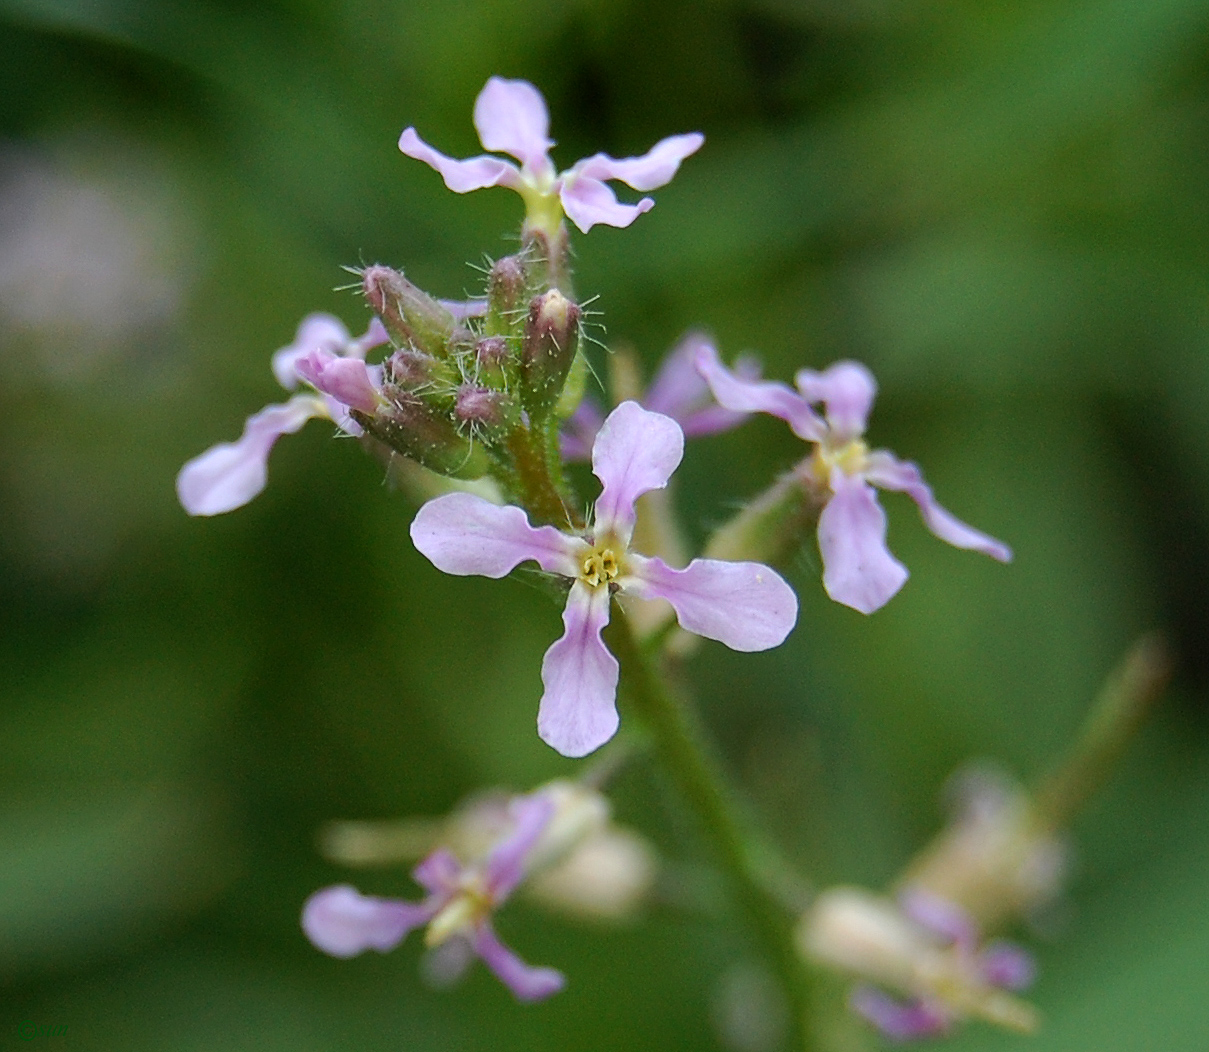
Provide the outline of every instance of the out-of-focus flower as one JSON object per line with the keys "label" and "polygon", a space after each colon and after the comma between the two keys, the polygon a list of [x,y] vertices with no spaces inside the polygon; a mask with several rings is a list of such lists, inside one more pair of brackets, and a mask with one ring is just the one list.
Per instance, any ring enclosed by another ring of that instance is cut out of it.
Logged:
{"label": "out-of-focus flower", "polygon": [[529,223],[550,231],[556,230],[564,212],[585,233],[598,223],[624,228],[654,205],[646,196],[633,205],[618,202],[607,181],[618,180],[641,192],[657,188],[671,181],[681,161],[699,148],[705,139],[699,132],[666,137],[641,157],[618,159],[602,153],[581,160],[565,172],[557,172],[548,154],[554,143],[549,137],[549,117],[543,97],[531,83],[491,76],[475,101],[474,123],[484,149],[506,153],[520,162],[520,167],[496,157],[484,156],[459,161],[440,153],[419,138],[413,126],[404,130],[398,144],[404,154],[427,163],[441,175],[449,189],[461,193],[492,186],[505,186],[518,192],[526,203]]}
{"label": "out-of-focus flower", "polygon": [[628,593],[643,599],[666,598],[683,628],[741,651],[758,651],[780,645],[796,621],[797,596],[775,572],[759,563],[696,559],[683,569],[673,569],[658,558],[647,558],[628,550],[635,523],[634,503],[641,494],[664,487],[683,456],[683,434],[674,420],[627,401],[612,411],[596,438],[592,456],[593,471],[602,484],[590,530],[584,534],[565,533],[552,526],[533,527],[520,507],[494,505],[470,494],[456,493],[426,503],[413,521],[410,532],[415,545],[441,571],[501,578],[528,559],[572,582],[563,616],[565,634],[547,650],[541,671],[545,689],[539,708],[538,727],[541,738],[566,756],[585,756],[613,736],[619,723],[615,703],[619,665],[600,637],[609,620],[612,593]]}
{"label": "out-of-focus flower", "polygon": [[[814,452],[796,468],[800,478],[822,507],[818,522],[818,538],[824,566],[823,584],[831,598],[866,614],[879,609],[904,585],[909,571],[890,552],[886,543],[887,521],[873,487],[906,493],[917,505],[928,529],[937,537],[959,548],[976,550],[1003,562],[1011,561],[1011,550],[1003,543],[961,522],[937,502],[917,467],[885,450],[869,450],[863,438],[876,390],[874,378],[864,366],[854,362],[838,362],[822,372],[804,369],[795,375],[796,392],[783,383],[747,379],[725,368],[708,344],[698,350],[697,367],[721,405],[734,411],[767,413],[786,421],[797,436],[814,445]],[[822,404],[822,417],[813,407]]]}
{"label": "out-of-focus flower", "polygon": [[[672,418],[679,424],[686,438],[722,433],[739,425],[749,414],[726,409],[715,401],[709,387],[696,368],[696,356],[702,347],[713,347],[712,341],[702,332],[690,332],[666,355],[650,385],[638,401],[645,408]],[[561,448],[564,459],[574,462],[588,460],[595,437],[603,423],[605,415],[598,403],[589,396],[582,400],[576,410],[564,423],[561,438]],[[752,358],[741,358],[736,364],[737,374],[752,381],[759,376],[759,364]]]}
{"label": "out-of-focus flower", "polygon": [[[895,1041],[941,1035],[960,1019],[979,1018],[1017,1031],[1032,1032],[1037,1026],[1037,1015],[1032,1006],[1009,993],[1030,986],[1034,973],[1031,957],[1019,947],[1001,941],[979,946],[976,925],[957,905],[917,892],[901,896],[897,902],[857,888],[837,887],[820,894],[798,928],[799,947],[807,957],[863,980],[853,991],[851,1007]],[[903,997],[891,996],[881,988],[892,990]]]}
{"label": "out-of-focus flower", "polygon": [[310,897],[302,910],[302,928],[312,943],[333,956],[347,958],[372,949],[384,952],[394,948],[411,930],[427,925],[426,943],[437,948],[455,939],[464,940],[520,1001],[540,1001],[559,991],[566,984],[562,974],[552,969],[527,965],[500,941],[490,920],[532,869],[537,854],[548,849],[549,832],[558,810],[555,800],[541,790],[513,799],[509,807],[510,828],[479,863],[464,864],[447,848],[436,849],[412,873],[428,894],[420,903],[364,896],[347,884],[323,889]]}
{"label": "out-of-focus flower", "polygon": [[319,393],[299,393],[284,403],[269,405],[248,419],[241,438],[233,443],[219,443],[186,463],[177,476],[176,487],[179,501],[190,515],[207,516],[228,512],[249,502],[263,490],[267,480],[267,460],[276,441],[282,434],[295,433],[310,419],[330,419],[347,434],[360,435],[361,429],[348,414],[349,407],[373,413],[381,369],[364,364],[367,351],[387,341],[386,331],[375,318],[363,336],[353,340],[342,322],[328,314],[311,314],[300,323],[294,342],[276,351],[271,360],[274,375],[285,389],[294,390],[302,380]]}

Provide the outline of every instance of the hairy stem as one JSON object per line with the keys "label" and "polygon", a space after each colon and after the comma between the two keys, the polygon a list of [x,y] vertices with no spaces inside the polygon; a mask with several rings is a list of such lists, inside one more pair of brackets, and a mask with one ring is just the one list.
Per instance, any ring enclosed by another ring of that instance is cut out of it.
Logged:
{"label": "hairy stem", "polygon": [[811,1020],[811,986],[809,970],[793,944],[792,927],[804,896],[801,883],[772,847],[766,843],[745,818],[705,737],[696,715],[683,698],[674,695],[650,654],[642,649],[624,613],[616,610],[609,631],[609,645],[622,664],[622,688],[652,735],[660,758],[696,815],[752,931],[777,974],[791,1006],[797,1048],[803,1052],[814,1048]]}

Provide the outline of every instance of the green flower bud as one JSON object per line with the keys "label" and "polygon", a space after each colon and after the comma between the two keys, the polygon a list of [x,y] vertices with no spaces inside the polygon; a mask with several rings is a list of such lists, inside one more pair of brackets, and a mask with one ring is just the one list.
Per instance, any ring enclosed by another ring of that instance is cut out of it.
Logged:
{"label": "green flower bud", "polygon": [[443,357],[448,353],[450,341],[456,327],[455,318],[439,302],[406,279],[402,273],[380,264],[367,268],[363,273],[363,290],[369,304],[396,343],[405,347],[409,346],[436,357]]}
{"label": "green flower bud", "polygon": [[521,363],[521,383],[522,403],[532,419],[539,420],[547,416],[558,400],[578,350],[581,309],[556,289],[552,289],[531,301],[524,334]]}

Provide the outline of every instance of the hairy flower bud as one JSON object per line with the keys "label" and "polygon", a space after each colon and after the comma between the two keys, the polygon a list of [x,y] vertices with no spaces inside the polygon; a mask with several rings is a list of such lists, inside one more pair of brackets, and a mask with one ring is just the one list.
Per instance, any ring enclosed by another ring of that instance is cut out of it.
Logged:
{"label": "hairy flower bud", "polygon": [[524,407],[535,420],[545,417],[558,400],[578,349],[581,309],[558,290],[552,289],[531,301],[525,328],[521,366],[521,388]]}
{"label": "hairy flower bud", "polygon": [[458,422],[468,428],[471,434],[489,441],[493,440],[515,426],[519,420],[519,408],[508,393],[472,384],[465,384],[457,389],[454,412]]}
{"label": "hairy flower bud", "polygon": [[446,415],[413,395],[398,390],[391,392],[392,400],[372,416],[353,410],[353,417],[367,433],[397,452],[440,474],[473,477],[483,474],[484,469],[467,438],[459,434],[452,420]]}
{"label": "hairy flower bud", "polygon": [[438,357],[446,355],[455,324],[454,316],[435,299],[406,279],[402,273],[377,263],[363,271],[363,290],[370,307],[380,319],[394,341]]}
{"label": "hairy flower bud", "polygon": [[528,275],[521,256],[507,256],[496,261],[491,268],[488,279],[488,296],[487,331],[491,333],[501,333],[509,331],[517,319],[517,315],[523,308]]}

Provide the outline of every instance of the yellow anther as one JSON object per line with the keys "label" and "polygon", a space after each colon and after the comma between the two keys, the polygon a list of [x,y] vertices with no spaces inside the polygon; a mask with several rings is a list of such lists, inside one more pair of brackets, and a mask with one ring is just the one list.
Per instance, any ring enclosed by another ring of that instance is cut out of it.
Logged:
{"label": "yellow anther", "polygon": [[817,444],[811,462],[811,472],[821,484],[826,485],[829,479],[832,468],[837,468],[847,475],[857,475],[866,468],[869,447],[860,439],[853,439],[840,446],[830,446],[824,442]]}
{"label": "yellow anther", "polygon": [[609,547],[602,550],[594,550],[585,557],[582,564],[581,579],[590,586],[595,588],[608,583],[617,577],[620,572],[619,562],[614,552]]}

